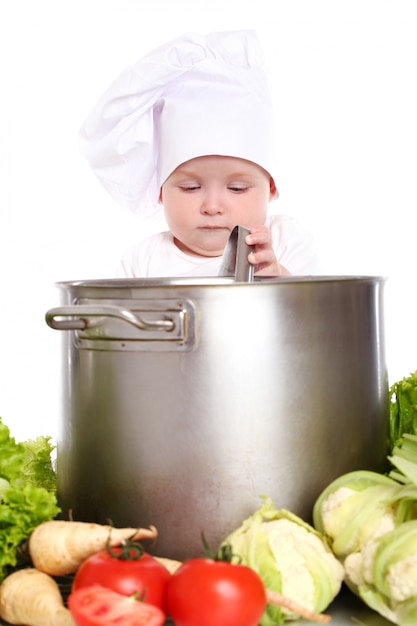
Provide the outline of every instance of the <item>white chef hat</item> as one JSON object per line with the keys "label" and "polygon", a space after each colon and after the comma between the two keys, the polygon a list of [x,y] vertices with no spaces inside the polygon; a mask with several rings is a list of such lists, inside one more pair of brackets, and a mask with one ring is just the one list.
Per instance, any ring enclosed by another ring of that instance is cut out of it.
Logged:
{"label": "white chef hat", "polygon": [[87,118],[80,132],[80,147],[100,181],[117,202],[142,216],[156,210],[161,185],[179,165],[193,158],[206,155],[230,156],[250,160],[265,169],[275,181],[275,158],[272,103],[261,50],[256,33],[251,30],[211,33],[205,36],[192,33],[186,34],[158,48],[121,73],[102,96]]}

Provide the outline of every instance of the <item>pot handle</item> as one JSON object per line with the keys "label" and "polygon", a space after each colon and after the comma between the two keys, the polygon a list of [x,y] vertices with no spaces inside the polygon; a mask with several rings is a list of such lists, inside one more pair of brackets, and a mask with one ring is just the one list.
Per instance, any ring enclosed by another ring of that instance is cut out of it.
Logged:
{"label": "pot handle", "polygon": [[129,310],[117,306],[107,305],[69,305],[69,306],[53,308],[46,312],[45,319],[47,324],[52,328],[58,330],[83,330],[100,325],[100,321],[96,318],[113,317],[125,321],[140,330],[161,330],[169,332],[175,329],[175,322],[171,319],[145,320]]}

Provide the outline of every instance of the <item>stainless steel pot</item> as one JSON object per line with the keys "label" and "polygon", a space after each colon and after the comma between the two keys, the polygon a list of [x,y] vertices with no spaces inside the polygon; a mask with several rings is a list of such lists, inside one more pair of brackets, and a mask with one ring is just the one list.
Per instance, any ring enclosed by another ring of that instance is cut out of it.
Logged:
{"label": "stainless steel pot", "polygon": [[354,469],[382,469],[386,461],[388,424],[388,391],[384,349],[383,314],[383,279],[374,277],[323,277],[256,280],[248,284],[225,278],[203,279],[109,280],[59,283],[61,306],[47,311],[46,320],[51,327],[64,330],[63,413],[57,445],[58,492],[64,518],[71,513],[74,519],[134,526],[155,524],[160,534],[154,553],[181,559],[202,553],[201,531],[213,548],[259,506],[261,493],[271,496],[276,506],[287,508],[310,521],[312,505],[322,489],[338,475]]}

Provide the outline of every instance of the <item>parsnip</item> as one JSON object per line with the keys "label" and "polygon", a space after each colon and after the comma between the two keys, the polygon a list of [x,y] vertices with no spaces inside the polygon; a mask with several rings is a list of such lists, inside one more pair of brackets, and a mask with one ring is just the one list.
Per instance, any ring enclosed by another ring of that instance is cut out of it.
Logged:
{"label": "parsnip", "polygon": [[182,562],[177,560],[171,559],[170,558],[154,556],[153,558],[166,567],[171,574],[173,574],[182,564]]}
{"label": "parsnip", "polygon": [[136,528],[115,528],[111,526],[85,522],[57,520],[52,520],[43,523],[36,527],[30,536],[28,542],[29,555],[34,566],[39,570],[53,576],[61,576],[75,572],[85,559],[105,548],[108,540],[111,547],[120,545],[123,540],[132,539],[136,540],[157,538],[157,529],[151,525],[148,529]]}
{"label": "parsnip", "polygon": [[5,578],[0,586],[0,617],[9,623],[30,626],[74,626],[74,621],[69,610],[64,605],[61,593],[55,580],[48,575],[33,568],[29,568],[16,571]]}
{"label": "parsnip", "polygon": [[318,623],[327,623],[331,621],[331,616],[323,613],[318,613],[298,604],[298,603],[272,590],[266,589],[267,603],[275,605],[281,608],[284,608],[298,615],[303,619]]}

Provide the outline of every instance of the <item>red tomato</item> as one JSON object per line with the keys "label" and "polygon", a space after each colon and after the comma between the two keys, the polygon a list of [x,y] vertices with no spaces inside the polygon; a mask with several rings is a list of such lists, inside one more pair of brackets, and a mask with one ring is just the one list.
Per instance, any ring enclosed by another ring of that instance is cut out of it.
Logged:
{"label": "red tomato", "polygon": [[163,626],[166,616],[159,608],[131,597],[127,597],[112,590],[98,585],[93,585],[70,593],[68,600],[68,606],[76,626]]}
{"label": "red tomato", "polygon": [[185,562],[170,578],[167,588],[167,612],[177,626],[257,626],[266,607],[266,595],[263,582],[256,572],[248,567],[204,558],[196,558]]}
{"label": "red tomato", "polygon": [[[98,584],[113,590],[126,596],[131,596],[138,592],[138,597],[147,603],[155,605],[164,611],[166,610],[165,593],[170,573],[163,565],[155,560],[151,555],[144,553],[137,559],[131,560],[114,557],[105,549],[87,558],[81,565],[75,574],[72,586],[72,591]],[[112,551],[119,556],[122,548],[113,548]]]}

